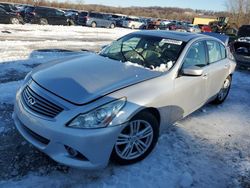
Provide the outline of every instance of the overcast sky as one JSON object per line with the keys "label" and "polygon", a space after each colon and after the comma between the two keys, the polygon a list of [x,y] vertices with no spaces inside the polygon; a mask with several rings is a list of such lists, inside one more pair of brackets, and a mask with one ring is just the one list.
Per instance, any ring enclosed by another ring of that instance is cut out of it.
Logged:
{"label": "overcast sky", "polygon": [[[225,10],[225,1],[227,0],[82,0],[87,4],[98,4],[116,6],[126,7],[131,6],[156,6],[169,7],[173,7],[188,8],[197,9],[212,10],[221,11]],[[78,1],[76,0],[71,0],[76,2]]]}

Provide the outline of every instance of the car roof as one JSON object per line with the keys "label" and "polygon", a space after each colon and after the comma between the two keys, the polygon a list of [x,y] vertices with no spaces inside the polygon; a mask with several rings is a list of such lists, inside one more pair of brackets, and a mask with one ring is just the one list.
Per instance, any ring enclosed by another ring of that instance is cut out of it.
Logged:
{"label": "car roof", "polygon": [[204,37],[204,35],[193,33],[184,32],[168,31],[152,30],[147,30],[145,31],[140,31],[132,33],[133,34],[139,34],[143,35],[154,36],[158,37],[174,39],[174,40],[178,40],[182,41],[187,42],[193,39],[198,38]]}

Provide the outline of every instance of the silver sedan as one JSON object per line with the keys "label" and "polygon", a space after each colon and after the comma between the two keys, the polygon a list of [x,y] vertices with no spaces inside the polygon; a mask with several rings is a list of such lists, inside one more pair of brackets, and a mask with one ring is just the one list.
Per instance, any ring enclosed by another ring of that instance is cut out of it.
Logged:
{"label": "silver sedan", "polygon": [[17,92],[13,118],[17,128],[26,140],[58,162],[71,166],[88,169],[93,169],[105,167],[111,159],[120,164],[129,164],[137,162],[143,159],[152,151],[156,144],[161,131],[165,128],[188,115],[209,102],[220,104],[225,100],[229,92],[233,73],[236,65],[230,53],[221,41],[215,38],[197,34],[160,31],[140,31],[125,36],[102,49],[98,54],[87,52],[73,58],[55,61],[39,66],[26,76],[23,86]]}

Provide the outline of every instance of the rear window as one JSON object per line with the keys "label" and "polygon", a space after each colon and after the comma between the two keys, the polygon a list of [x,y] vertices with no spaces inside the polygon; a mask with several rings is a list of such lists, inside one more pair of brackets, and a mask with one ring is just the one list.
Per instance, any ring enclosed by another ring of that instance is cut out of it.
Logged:
{"label": "rear window", "polygon": [[221,48],[220,43],[219,43],[216,41],[207,41],[206,44],[207,42],[208,51],[209,59],[209,63],[213,63],[218,61],[222,59]]}

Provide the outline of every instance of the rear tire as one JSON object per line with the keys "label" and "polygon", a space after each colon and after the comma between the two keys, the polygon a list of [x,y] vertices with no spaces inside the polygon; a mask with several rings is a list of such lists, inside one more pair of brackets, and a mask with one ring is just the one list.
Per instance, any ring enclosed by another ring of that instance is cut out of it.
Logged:
{"label": "rear tire", "polygon": [[228,95],[231,87],[232,77],[230,76],[228,76],[224,82],[222,87],[216,97],[215,100],[212,101],[213,104],[220,104],[224,102]]}
{"label": "rear tire", "polygon": [[116,26],[112,23],[110,26],[111,29],[114,29],[115,27]]}
{"label": "rear tire", "polygon": [[96,28],[97,25],[96,22],[92,22],[91,25],[92,28]]}
{"label": "rear tire", "polygon": [[48,25],[48,20],[44,18],[41,18],[39,22],[40,25]]}
{"label": "rear tire", "polygon": [[111,160],[121,165],[133,164],[142,160],[148,156],[154,148],[158,140],[159,134],[159,123],[156,118],[150,113],[146,111],[143,111],[132,118],[129,122],[124,128],[118,136],[117,140],[113,149],[111,157]]}
{"label": "rear tire", "polygon": [[18,18],[13,17],[13,18],[10,19],[10,23],[13,24],[20,24],[20,22]]}
{"label": "rear tire", "polygon": [[67,21],[68,25],[69,26],[74,26],[75,24],[73,20],[69,20]]}

